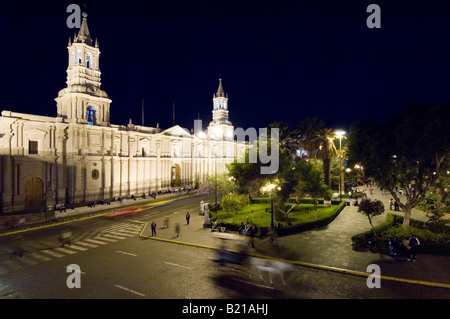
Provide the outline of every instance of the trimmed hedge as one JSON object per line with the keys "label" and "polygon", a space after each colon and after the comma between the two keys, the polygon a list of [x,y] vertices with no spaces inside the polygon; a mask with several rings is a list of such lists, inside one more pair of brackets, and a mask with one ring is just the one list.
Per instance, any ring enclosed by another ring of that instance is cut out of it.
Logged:
{"label": "trimmed hedge", "polygon": [[[332,205],[337,205],[335,212],[331,215],[325,218],[319,219],[319,220],[297,225],[281,227],[277,229],[277,236],[284,236],[293,234],[312,229],[325,226],[333,221],[340,213],[346,206],[346,201],[338,202],[340,201],[332,201]],[[241,225],[225,223],[221,224],[229,230],[233,231],[237,231]],[[259,227],[259,234],[263,233],[267,234],[270,228],[268,227]],[[264,199],[259,199],[255,200],[252,200],[252,203],[263,203],[269,201]],[[307,204],[307,203],[302,200],[302,203]]]}
{"label": "trimmed hedge", "polygon": [[[372,230],[352,236],[352,240],[355,246],[367,247],[371,241],[373,249],[382,252],[387,250],[388,239],[394,237],[401,241],[404,237],[408,238],[414,233],[421,243],[419,247],[421,253],[450,256],[450,233],[442,234],[434,233],[427,229],[427,223],[417,220],[411,219],[409,229],[402,229],[403,216],[396,215],[388,213],[385,222]],[[375,238],[374,231],[377,233],[378,238]]]}
{"label": "trimmed hedge", "polygon": [[[251,204],[258,203],[270,203],[270,199],[266,198],[255,198],[255,199],[250,200]],[[307,199],[301,199],[300,202],[302,204],[314,204],[314,200],[309,198],[305,198]],[[334,205],[339,205],[341,201],[337,200],[331,200],[331,204]],[[286,200],[287,203],[296,203],[295,199],[291,199],[293,198]],[[323,204],[324,202],[323,198],[322,200],[318,200],[318,204]]]}
{"label": "trimmed hedge", "polygon": [[[331,215],[325,218],[310,222],[302,224],[290,226],[286,226],[278,229],[276,233],[280,236],[284,236],[293,234],[325,226],[333,221],[340,213],[346,206],[346,201],[338,202],[340,201],[332,201],[332,205],[337,205],[336,211]],[[302,203],[306,203],[302,199]]]}

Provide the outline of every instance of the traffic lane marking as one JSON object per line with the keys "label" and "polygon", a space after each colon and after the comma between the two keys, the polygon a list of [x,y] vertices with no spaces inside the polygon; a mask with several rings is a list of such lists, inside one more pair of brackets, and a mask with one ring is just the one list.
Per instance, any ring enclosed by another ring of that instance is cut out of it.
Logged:
{"label": "traffic lane marking", "polygon": [[194,268],[186,266],[173,263],[168,262],[164,262],[164,264],[170,265],[183,268],[191,270]]}
{"label": "traffic lane marking", "polygon": [[122,251],[117,250],[114,252],[127,255],[137,257],[137,255],[135,254]]}
{"label": "traffic lane marking", "polygon": [[129,292],[140,296],[145,297],[146,295],[144,294],[130,289],[117,284],[113,285],[118,288]]}

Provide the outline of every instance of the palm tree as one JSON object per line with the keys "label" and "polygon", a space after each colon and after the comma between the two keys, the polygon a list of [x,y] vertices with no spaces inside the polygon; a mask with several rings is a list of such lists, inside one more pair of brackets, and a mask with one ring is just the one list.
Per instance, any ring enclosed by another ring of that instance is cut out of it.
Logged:
{"label": "palm tree", "polygon": [[322,159],[323,164],[324,180],[325,184],[330,187],[331,186],[330,171],[331,161],[332,157],[337,155],[337,150],[334,141],[336,137],[335,133],[332,129],[326,128],[322,128],[318,133],[319,148],[318,155],[319,158]]}
{"label": "palm tree", "polygon": [[317,118],[307,118],[299,123],[295,131],[297,139],[298,139],[300,144],[307,152],[309,158],[317,158],[317,152],[321,143],[320,144],[319,134],[321,130],[325,128],[324,121]]}
{"label": "palm tree", "polygon": [[271,136],[271,128],[279,128],[279,145],[280,151],[286,152],[291,159],[294,156],[299,145],[295,132],[288,123],[284,122],[274,122],[269,125],[268,130]]}

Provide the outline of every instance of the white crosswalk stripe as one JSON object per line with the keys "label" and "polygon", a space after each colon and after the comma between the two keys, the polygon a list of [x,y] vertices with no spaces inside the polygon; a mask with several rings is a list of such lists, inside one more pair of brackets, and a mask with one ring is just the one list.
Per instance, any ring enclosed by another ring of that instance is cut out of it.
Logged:
{"label": "white crosswalk stripe", "polygon": [[59,252],[70,254],[74,254],[77,252],[66,248],[58,247],[54,249],[57,250]]}
{"label": "white crosswalk stripe", "polygon": [[73,249],[80,251],[85,251],[88,249],[86,248],[72,244],[71,243],[70,248]]}
{"label": "white crosswalk stripe", "polygon": [[116,235],[108,234],[104,234],[103,236],[105,237],[117,239],[124,239],[127,237],[121,237]]}
{"label": "white crosswalk stripe", "polygon": [[36,259],[38,259],[45,262],[45,261],[49,261],[52,260],[52,259],[45,256],[41,255],[37,253],[32,253],[29,255]]}
{"label": "white crosswalk stripe", "polygon": [[102,245],[104,245],[108,244],[108,242],[98,241],[100,240],[89,239],[85,239],[85,241],[87,241],[91,243]]}
{"label": "white crosswalk stripe", "polygon": [[64,257],[64,255],[59,254],[51,250],[44,250],[40,251],[51,256],[59,258]]}
{"label": "white crosswalk stripe", "polygon": [[124,229],[125,230],[121,230],[118,232],[122,233],[126,233],[128,234],[135,235],[139,234],[139,231],[132,231]]}
{"label": "white crosswalk stripe", "polygon": [[20,259],[20,261],[32,266],[37,264],[38,263],[25,256],[22,256]]}
{"label": "white crosswalk stripe", "polygon": [[116,241],[118,240],[109,238],[98,236],[93,238],[95,240],[100,240],[110,242],[118,242]]}
{"label": "white crosswalk stripe", "polygon": [[99,247],[100,246],[96,245],[93,244],[80,241],[76,243],[79,245],[86,246],[86,247],[95,248]]}
{"label": "white crosswalk stripe", "polygon": [[[107,226],[94,230],[88,230],[73,235],[71,239],[71,245],[66,245],[63,247],[59,247],[60,243],[57,236],[52,236],[40,241],[31,241],[27,242],[27,249],[22,257],[17,256],[17,259],[4,260],[0,262],[0,275],[4,275],[11,271],[19,270],[39,264],[41,262],[48,262],[54,259],[58,259],[94,248],[112,243],[139,235],[146,223],[141,222],[138,226],[136,223],[120,222],[122,223]],[[2,250],[8,255],[12,254],[13,250],[7,247]]]}

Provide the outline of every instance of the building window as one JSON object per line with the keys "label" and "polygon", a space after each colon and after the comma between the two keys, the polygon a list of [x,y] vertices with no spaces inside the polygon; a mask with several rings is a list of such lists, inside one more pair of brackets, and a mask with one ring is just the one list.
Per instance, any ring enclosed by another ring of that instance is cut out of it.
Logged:
{"label": "building window", "polygon": [[92,68],[92,53],[88,52],[86,55],[86,64],[87,68]]}
{"label": "building window", "polygon": [[91,125],[95,125],[95,108],[91,106],[90,105],[87,109],[86,116],[87,114],[87,124]]}
{"label": "building window", "polygon": [[92,172],[92,178],[93,180],[97,180],[99,177],[99,171],[96,169],[95,168]]}
{"label": "building window", "polygon": [[38,142],[36,141],[29,141],[29,154],[38,154]]}

